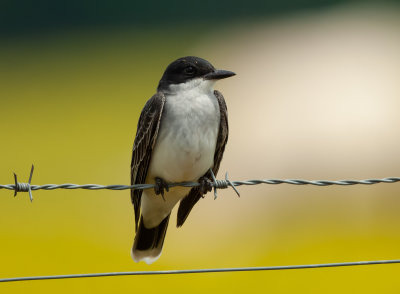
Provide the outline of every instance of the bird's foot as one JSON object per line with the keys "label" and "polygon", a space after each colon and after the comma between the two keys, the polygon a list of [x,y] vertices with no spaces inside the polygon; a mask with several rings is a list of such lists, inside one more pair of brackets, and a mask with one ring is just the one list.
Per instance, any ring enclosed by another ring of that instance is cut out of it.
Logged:
{"label": "bird's foot", "polygon": [[164,201],[165,201],[164,194],[164,190],[169,191],[169,187],[167,182],[161,178],[157,177],[155,179],[155,185],[154,190],[156,195],[161,195]]}
{"label": "bird's foot", "polygon": [[199,185],[200,192],[203,198],[204,198],[204,196],[207,192],[211,192],[213,187],[213,183],[211,182],[209,178],[205,177],[201,177],[198,182],[199,182],[200,186]]}

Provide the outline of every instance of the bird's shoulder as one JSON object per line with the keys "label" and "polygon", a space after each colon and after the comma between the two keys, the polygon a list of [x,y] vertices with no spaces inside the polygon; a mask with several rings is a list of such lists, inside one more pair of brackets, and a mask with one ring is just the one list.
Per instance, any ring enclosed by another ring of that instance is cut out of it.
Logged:
{"label": "bird's shoulder", "polygon": [[222,111],[226,112],[227,111],[227,107],[224,97],[220,91],[216,90],[214,90],[214,94],[217,99],[218,102],[220,107],[220,111],[222,112]]}
{"label": "bird's shoulder", "polygon": [[163,92],[160,91],[155,94],[149,99],[148,99],[143,108],[140,115],[138,124],[138,128],[147,120],[149,120],[154,117],[154,115],[161,111],[165,103],[166,98]]}
{"label": "bird's shoulder", "polygon": [[158,128],[154,128],[155,125],[158,125],[161,118],[161,116],[165,103],[165,96],[162,92],[158,92],[152,96],[146,103],[141,112],[137,126],[137,130],[134,145],[134,150],[141,144],[146,137],[157,135],[157,134]]}

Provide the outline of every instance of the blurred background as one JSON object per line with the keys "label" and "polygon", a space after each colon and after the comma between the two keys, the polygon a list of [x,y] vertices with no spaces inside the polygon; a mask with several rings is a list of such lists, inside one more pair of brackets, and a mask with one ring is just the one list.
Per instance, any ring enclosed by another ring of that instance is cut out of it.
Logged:
{"label": "blurred background", "polygon": [[[380,178],[400,175],[400,99],[400,6],[394,1],[277,1],[167,1],[163,2],[105,1],[0,1],[0,130],[3,138],[0,147],[0,184],[13,183],[12,172],[17,172],[20,181],[27,181],[31,164],[35,164],[33,184],[66,183],[129,184],[131,152],[137,121],[144,103],[151,97],[166,66],[178,57],[193,55],[203,57],[219,68],[236,71],[237,77],[219,82],[216,88],[222,91],[228,104],[230,123],[230,136],[219,178],[228,170],[231,180],[271,178],[338,179]],[[93,191],[75,190],[35,191],[33,204],[29,202],[28,194],[22,192],[14,199],[12,191],[0,190],[0,278],[23,276],[150,270],[306,264],[368,260],[395,259],[400,258],[400,184],[381,184],[372,186],[326,187],[291,186],[287,185],[240,187],[241,199],[229,190],[221,190],[215,202],[211,193],[197,204],[184,226],[177,230],[173,214],[161,258],[154,265],[136,264],[131,260],[130,251],[134,236],[134,215],[128,191]],[[221,293],[265,291],[271,293],[377,293],[398,293],[400,267],[396,265],[245,273],[79,279],[0,284],[0,293],[71,293],[102,293],[134,291],[138,293]]]}

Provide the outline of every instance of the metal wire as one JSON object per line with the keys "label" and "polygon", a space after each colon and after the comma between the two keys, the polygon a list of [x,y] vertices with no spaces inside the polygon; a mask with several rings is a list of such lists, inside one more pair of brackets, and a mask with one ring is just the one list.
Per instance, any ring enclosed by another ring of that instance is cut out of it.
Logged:
{"label": "metal wire", "polygon": [[[400,264],[400,259],[394,260],[365,261],[319,264],[276,266],[252,267],[228,268],[200,269],[174,270],[150,271],[116,272],[62,275],[21,277],[7,278],[0,279],[0,282],[10,282],[40,280],[79,278],[100,277],[140,275],[186,274],[232,272],[255,271],[279,270],[320,268],[386,264]],[[282,184],[303,185],[328,186],[335,185],[345,186],[354,185],[369,185],[381,183],[393,183],[400,182],[400,177],[394,177],[379,179],[351,180],[340,180],[334,181],[324,180],[280,179],[249,180],[245,181],[230,181],[226,173],[225,180],[217,180],[212,172],[214,192],[215,197],[217,197],[217,189],[223,189],[232,187],[239,196],[239,193],[235,187],[245,185],[271,184],[272,185]],[[36,190],[75,189],[100,190],[101,189],[115,190],[140,189],[150,189],[156,186],[152,184],[122,185],[106,185],[88,184],[80,185],[67,183],[65,184],[59,184],[31,185],[31,182],[34,168],[32,164],[32,167],[28,183],[19,183],[14,173],[15,184],[4,185],[0,185],[0,189],[15,190],[14,197],[19,192],[28,192],[32,202],[32,196],[31,191]],[[194,182],[182,182],[180,183],[170,183],[169,187],[181,186],[188,187],[195,187],[201,184]]]}
{"label": "metal wire", "polygon": [[[236,187],[244,185],[248,185],[269,184],[274,185],[281,184],[304,185],[327,186],[336,185],[345,186],[361,184],[362,185],[369,185],[381,183],[393,183],[400,182],[400,178],[394,177],[389,178],[357,180],[338,180],[334,181],[326,180],[313,180],[291,179],[266,179],[256,180],[234,181],[230,182]],[[32,191],[35,190],[44,190],[67,189],[75,189],[98,190],[102,189],[113,190],[126,190],[130,189],[134,190],[154,188],[154,184],[119,185],[81,184],[83,185],[68,183],[63,184],[30,185]],[[199,186],[199,183],[193,182],[182,182],[178,183],[172,183],[167,186],[172,187],[179,186],[190,187],[194,187]],[[0,185],[0,189],[15,190],[15,184],[9,184],[7,185]],[[223,189],[226,187],[218,185],[217,189]],[[220,182],[225,182],[225,180],[217,180]],[[21,185],[27,183],[18,183]],[[17,190],[23,192],[26,190]],[[215,187],[214,183],[211,184]]]}
{"label": "metal wire", "polygon": [[[213,182],[211,183],[214,188],[215,199],[217,196],[217,189],[225,189],[231,186],[240,197],[239,193],[235,187],[246,185],[254,185],[265,184],[276,185],[280,184],[303,185],[326,186],[337,185],[341,186],[358,185],[369,185],[381,183],[393,183],[400,182],[400,177],[391,177],[380,179],[348,180],[338,180],[334,181],[328,180],[314,180],[292,179],[266,179],[256,180],[234,181],[229,181],[227,174],[224,180],[217,180],[212,173]],[[0,185],[0,189],[14,190],[15,192],[14,196],[16,196],[18,192],[29,192],[30,198],[32,202],[32,196],[31,191],[38,190],[72,189],[101,190],[99,189],[116,190],[126,190],[151,189],[156,186],[153,184],[119,185],[109,185],[87,184],[80,185],[71,183],[59,184],[31,185],[31,182],[34,166],[32,165],[29,181],[28,183],[19,183],[15,174],[15,184]],[[172,187],[180,186],[189,187],[195,187],[201,185],[197,182],[181,182],[179,183],[171,183],[167,186]]]}
{"label": "metal wire", "polygon": [[380,260],[378,261],[364,261],[352,262],[332,263],[320,264],[298,265],[276,266],[252,267],[226,268],[201,269],[171,270],[149,271],[139,271],[121,272],[99,273],[79,274],[63,275],[41,276],[6,278],[0,279],[0,282],[10,282],[25,281],[40,280],[63,279],[80,278],[103,277],[121,276],[142,275],[188,274],[209,273],[234,272],[264,271],[279,270],[305,269],[337,267],[354,266],[372,265],[387,264],[399,264],[400,260]]}

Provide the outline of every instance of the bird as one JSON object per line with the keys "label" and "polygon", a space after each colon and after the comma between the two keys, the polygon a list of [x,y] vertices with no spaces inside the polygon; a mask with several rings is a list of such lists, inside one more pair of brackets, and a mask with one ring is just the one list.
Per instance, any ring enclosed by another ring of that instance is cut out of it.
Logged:
{"label": "bird", "polygon": [[[211,170],[216,175],[220,165],[228,138],[228,125],[227,108],[223,95],[214,88],[216,81],[236,75],[231,71],[216,69],[212,64],[204,59],[193,56],[187,56],[177,59],[168,65],[158,85],[156,94],[147,101],[140,115],[133,147],[131,166],[131,184],[155,184],[154,189],[140,190],[131,190],[131,200],[134,208],[135,218],[135,236],[131,254],[135,262],[143,261],[148,264],[153,263],[160,257],[172,209],[179,201],[179,206],[177,214],[177,227],[181,227],[184,223],[195,204],[208,192],[212,190],[212,181]],[[197,182],[201,185],[195,187],[169,187],[168,183],[181,182]]]}

